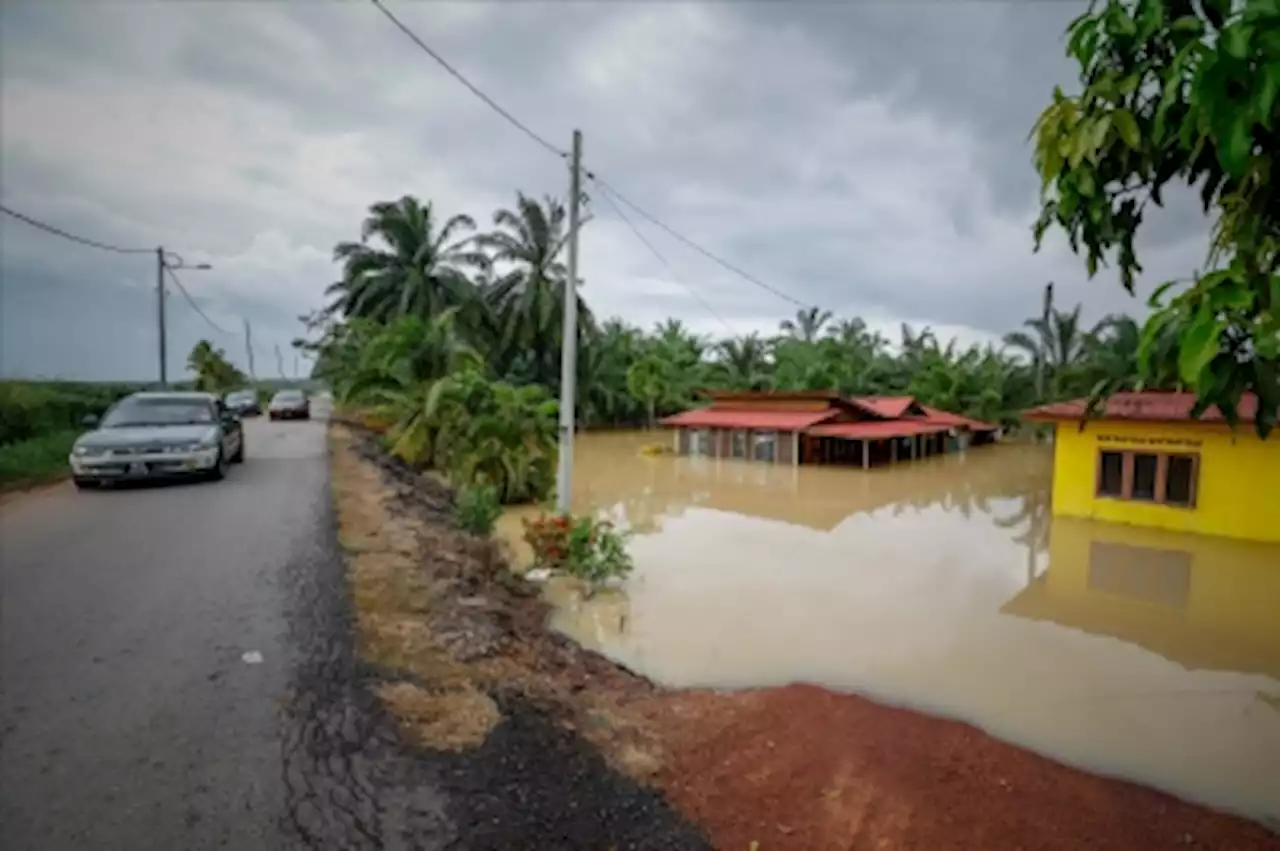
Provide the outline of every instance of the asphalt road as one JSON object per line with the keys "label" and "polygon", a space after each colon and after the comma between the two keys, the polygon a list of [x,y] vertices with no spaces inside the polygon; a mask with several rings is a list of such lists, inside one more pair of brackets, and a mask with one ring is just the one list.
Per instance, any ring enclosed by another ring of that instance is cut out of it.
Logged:
{"label": "asphalt road", "polygon": [[291,618],[301,604],[292,578],[317,559],[333,559],[331,515],[323,422],[269,423],[264,418],[246,421],[247,460],[223,481],[79,493],[67,485],[7,500],[0,508],[0,847],[8,851],[118,849],[291,848],[289,785],[282,752],[289,698],[303,650]]}

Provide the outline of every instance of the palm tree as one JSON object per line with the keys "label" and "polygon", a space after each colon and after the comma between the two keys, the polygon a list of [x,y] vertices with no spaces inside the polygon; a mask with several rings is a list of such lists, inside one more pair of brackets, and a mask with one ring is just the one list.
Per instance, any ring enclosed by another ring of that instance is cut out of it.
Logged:
{"label": "palm tree", "polygon": [[806,342],[813,342],[819,337],[822,328],[833,316],[833,312],[815,307],[798,310],[794,320],[790,319],[783,320],[780,324],[781,331],[789,337]]}
{"label": "palm tree", "polygon": [[718,369],[725,384],[735,389],[744,389],[755,390],[762,389],[766,383],[769,364],[768,352],[769,348],[768,343],[755,332],[745,336],[723,340],[716,346],[719,357]]}
{"label": "palm tree", "polygon": [[[568,270],[557,258],[566,240],[566,211],[563,204],[549,196],[541,203],[518,192],[516,210],[499,209],[493,216],[495,230],[477,240],[490,254],[490,263],[509,268],[486,287],[485,299],[492,311],[496,334],[495,353],[499,362],[529,373],[530,378],[549,387],[558,387],[560,354],[563,331],[564,294],[568,286]],[[592,328],[593,320],[585,301],[578,295],[579,334]]]}
{"label": "palm tree", "polygon": [[1041,393],[1047,392],[1051,395],[1058,395],[1066,390],[1065,381],[1067,371],[1079,364],[1086,354],[1086,334],[1081,330],[1080,323],[1081,306],[1077,305],[1073,310],[1066,312],[1050,308],[1046,316],[1025,320],[1024,324],[1031,332],[1016,331],[1004,335],[1003,342],[1007,346],[1027,353],[1036,371],[1043,370],[1048,378],[1048,387],[1041,386]]}
{"label": "palm tree", "polygon": [[373,203],[362,226],[360,242],[342,242],[335,247],[334,260],[343,263],[342,279],[328,287],[325,294],[337,297],[326,307],[326,313],[365,317],[384,322],[403,315],[430,316],[452,306],[473,312],[477,302],[475,289],[464,268],[483,265],[485,257],[475,250],[472,238],[457,238],[460,234],[475,230],[475,222],[466,215],[455,215],[439,226],[432,205],[407,195],[394,202]]}

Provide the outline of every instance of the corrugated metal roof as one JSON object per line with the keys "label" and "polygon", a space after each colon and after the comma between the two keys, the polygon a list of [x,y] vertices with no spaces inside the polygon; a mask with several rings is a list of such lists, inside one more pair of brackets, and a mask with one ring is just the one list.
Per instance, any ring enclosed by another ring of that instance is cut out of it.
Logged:
{"label": "corrugated metal roof", "polygon": [[921,404],[920,406],[926,413],[926,421],[949,426],[964,427],[978,431],[998,429],[998,425],[978,420],[962,415],[944,411]]}
{"label": "corrugated metal roof", "polygon": [[732,428],[774,430],[801,430],[830,419],[841,413],[835,409],[816,411],[778,411],[735,409],[724,409],[716,407],[711,407],[686,411],[663,419],[659,423],[665,426],[704,428]]}
{"label": "corrugated metal roof", "polygon": [[[1195,395],[1187,392],[1144,391],[1140,392],[1124,392],[1113,394],[1094,416],[1099,419],[1109,419],[1170,422],[1188,420],[1195,401]],[[1077,420],[1084,418],[1088,400],[1082,398],[1049,404],[1026,411],[1023,418],[1034,421]],[[1242,396],[1237,412],[1242,420],[1251,420],[1257,413],[1257,398],[1252,392]],[[1200,417],[1200,421],[1221,422],[1225,419],[1215,405],[1210,408]]]}
{"label": "corrugated metal roof", "polygon": [[876,415],[890,419],[897,419],[903,417],[915,401],[913,396],[854,396],[849,399],[852,403],[869,410]]}
{"label": "corrugated metal roof", "polygon": [[921,420],[890,420],[888,421],[870,421],[826,424],[816,426],[807,430],[808,435],[865,440],[885,439],[943,432],[948,430],[949,426]]}

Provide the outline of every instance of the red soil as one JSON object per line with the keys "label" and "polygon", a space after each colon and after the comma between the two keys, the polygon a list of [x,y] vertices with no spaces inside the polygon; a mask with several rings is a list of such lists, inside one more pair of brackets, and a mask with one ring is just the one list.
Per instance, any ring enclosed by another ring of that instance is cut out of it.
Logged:
{"label": "red soil", "polygon": [[1128,851],[1182,848],[1278,851],[1280,836],[1250,821],[1215,812],[1127,782],[1094,776],[996,740],[971,726],[808,686],[736,693],[686,692],[653,697],[641,709],[663,737],[668,759],[657,780],[672,803],[707,830],[717,848],[747,851],[757,841],[759,851],[859,849],[1076,849]]}

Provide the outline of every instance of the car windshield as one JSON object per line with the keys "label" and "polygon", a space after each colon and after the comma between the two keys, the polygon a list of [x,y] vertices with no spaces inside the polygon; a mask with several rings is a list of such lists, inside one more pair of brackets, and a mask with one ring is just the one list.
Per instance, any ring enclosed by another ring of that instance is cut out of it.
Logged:
{"label": "car windshield", "polygon": [[280,391],[274,396],[274,401],[281,402],[299,402],[303,400],[304,396],[302,392],[290,390],[291,391]]}
{"label": "car windshield", "polygon": [[240,402],[253,401],[254,397],[254,393],[251,391],[234,391],[226,396],[227,403],[236,403]]}
{"label": "car windshield", "polygon": [[104,417],[101,424],[102,428],[113,428],[146,425],[167,425],[210,424],[216,421],[212,403],[203,400],[172,397],[141,398],[132,396],[117,403]]}

